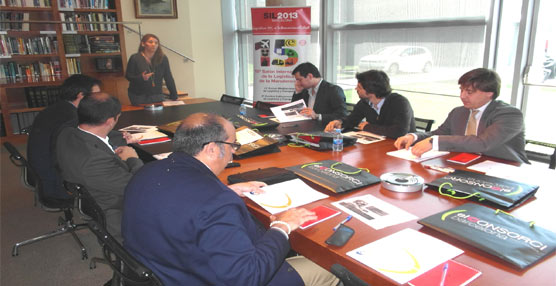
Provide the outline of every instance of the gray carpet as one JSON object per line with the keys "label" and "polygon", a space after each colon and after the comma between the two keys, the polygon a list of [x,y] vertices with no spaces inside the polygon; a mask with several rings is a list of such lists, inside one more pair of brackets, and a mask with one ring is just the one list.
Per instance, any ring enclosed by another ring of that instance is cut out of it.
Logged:
{"label": "gray carpet", "polygon": [[[42,286],[57,285],[102,285],[111,278],[112,272],[108,266],[103,264],[98,264],[96,269],[89,269],[89,260],[81,260],[81,255],[79,247],[69,233],[25,246],[19,248],[19,256],[13,257],[11,255],[13,244],[51,231],[57,228],[58,217],[63,213],[55,212],[47,212],[38,207],[33,206],[33,194],[20,183],[20,171],[9,161],[9,154],[2,145],[1,149],[0,174],[0,211],[1,215],[0,226],[1,231],[0,242],[0,285],[4,286],[13,285],[38,285]],[[100,248],[94,235],[88,229],[78,230],[78,235],[84,244],[89,254],[89,258],[101,256]],[[20,144],[15,146],[25,155],[25,144]],[[78,212],[74,212],[76,216],[76,222],[81,222]]]}

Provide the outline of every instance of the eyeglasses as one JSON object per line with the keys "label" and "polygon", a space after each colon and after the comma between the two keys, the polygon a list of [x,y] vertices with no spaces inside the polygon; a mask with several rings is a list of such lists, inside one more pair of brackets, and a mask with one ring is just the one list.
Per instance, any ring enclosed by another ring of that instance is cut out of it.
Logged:
{"label": "eyeglasses", "polygon": [[242,145],[238,143],[234,143],[222,141],[209,141],[211,142],[206,142],[201,146],[204,146],[212,142],[217,143],[226,144],[231,146],[234,151],[235,151],[239,150]]}

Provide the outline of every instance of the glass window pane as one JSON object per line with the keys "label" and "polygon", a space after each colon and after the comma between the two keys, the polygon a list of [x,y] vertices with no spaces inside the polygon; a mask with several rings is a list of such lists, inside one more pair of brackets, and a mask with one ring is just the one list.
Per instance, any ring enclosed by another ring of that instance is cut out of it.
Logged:
{"label": "glass window pane", "polygon": [[361,23],[378,22],[399,21],[432,19],[446,19],[460,17],[482,17],[488,14],[490,1],[478,0],[408,0],[336,0],[334,5],[338,8],[334,10],[334,23]]}

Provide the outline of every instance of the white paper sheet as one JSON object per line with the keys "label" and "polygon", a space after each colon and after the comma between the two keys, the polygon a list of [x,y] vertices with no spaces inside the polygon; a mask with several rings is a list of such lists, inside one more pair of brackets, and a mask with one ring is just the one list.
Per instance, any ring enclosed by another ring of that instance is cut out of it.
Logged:
{"label": "white paper sheet", "polygon": [[261,135],[251,129],[247,128],[246,128],[239,131],[236,131],[236,141],[240,144],[242,145],[251,143],[263,138]]}
{"label": "white paper sheet", "polygon": [[385,140],[386,137],[375,134],[370,132],[364,131],[353,131],[349,132],[343,133],[344,136],[354,137],[357,138],[357,143],[364,144],[368,144],[377,142]]}
{"label": "white paper sheet", "polygon": [[166,107],[171,106],[185,105],[185,102],[181,100],[172,100],[170,101],[164,101],[163,100],[162,105]]}
{"label": "white paper sheet", "polygon": [[158,160],[161,160],[166,158],[171,154],[173,153],[171,152],[165,152],[167,153],[162,153],[153,155],[154,158]]}
{"label": "white paper sheet", "polygon": [[400,284],[403,284],[433,268],[438,265],[463,253],[463,251],[451,245],[433,237],[412,229],[408,228],[351,251],[346,254],[371,268],[372,268]]}
{"label": "white paper sheet", "polygon": [[299,113],[303,108],[306,108],[306,104],[301,98],[300,100],[279,106],[269,108],[280,123],[298,121],[307,120],[311,120],[312,118],[304,116]]}
{"label": "white paper sheet", "polygon": [[390,156],[397,157],[403,159],[412,161],[416,162],[420,162],[441,156],[445,155],[449,153],[448,151],[436,151],[432,150],[427,152],[423,154],[419,157],[416,156],[411,153],[411,148],[409,149],[402,149],[394,151],[389,152],[385,153]]}
{"label": "white paper sheet", "polygon": [[418,217],[399,208],[377,198],[369,194],[361,196],[354,197],[332,203],[336,207],[349,214],[373,228],[378,230],[390,226],[412,220],[419,218]]}
{"label": "white paper sheet", "polygon": [[246,192],[245,195],[270,213],[275,214],[286,210],[292,208],[300,206],[328,197],[329,196],[315,190],[299,179],[291,180],[267,186],[262,188],[266,192],[263,194],[258,194],[254,195]]}

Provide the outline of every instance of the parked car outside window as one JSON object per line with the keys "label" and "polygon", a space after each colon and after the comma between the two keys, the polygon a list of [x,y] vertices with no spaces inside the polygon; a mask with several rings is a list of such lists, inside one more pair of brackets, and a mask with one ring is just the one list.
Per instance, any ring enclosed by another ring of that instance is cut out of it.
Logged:
{"label": "parked car outside window", "polygon": [[396,74],[399,72],[431,72],[433,62],[431,53],[427,48],[418,46],[391,46],[379,49],[376,53],[362,57],[359,62],[359,71],[361,72],[372,69],[382,70],[391,75]]}

